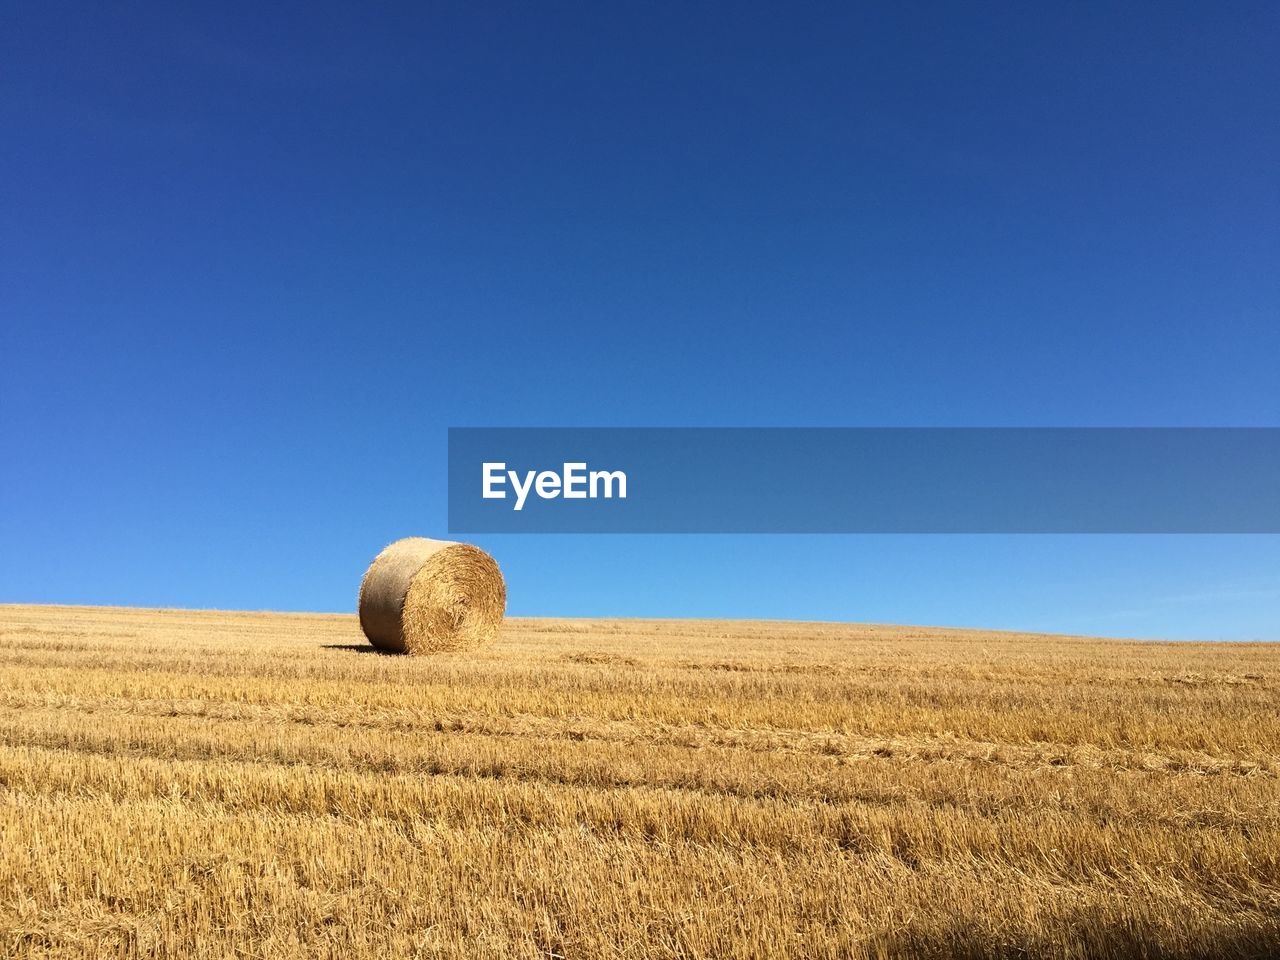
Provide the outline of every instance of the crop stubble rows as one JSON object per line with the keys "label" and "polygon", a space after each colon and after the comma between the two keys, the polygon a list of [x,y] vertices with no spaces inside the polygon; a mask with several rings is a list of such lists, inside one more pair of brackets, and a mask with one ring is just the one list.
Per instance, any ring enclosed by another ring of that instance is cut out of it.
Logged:
{"label": "crop stubble rows", "polygon": [[747,622],[511,620],[490,649],[415,660],[367,653],[353,617],[0,606],[0,951],[19,956],[512,956],[523,957],[970,956],[1271,956],[1280,950],[1280,645],[1161,644],[905,627]]}

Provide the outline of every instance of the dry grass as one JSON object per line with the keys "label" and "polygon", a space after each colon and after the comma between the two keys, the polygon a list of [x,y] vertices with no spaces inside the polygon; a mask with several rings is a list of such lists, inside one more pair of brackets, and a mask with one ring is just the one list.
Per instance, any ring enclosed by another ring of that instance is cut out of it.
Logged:
{"label": "dry grass", "polygon": [[705,957],[1263,957],[1280,955],[1280,646],[1145,643],[892,627],[710,622],[509,620],[496,644],[482,651],[416,659],[378,655],[364,644],[354,617],[0,606],[0,955],[94,957]]}

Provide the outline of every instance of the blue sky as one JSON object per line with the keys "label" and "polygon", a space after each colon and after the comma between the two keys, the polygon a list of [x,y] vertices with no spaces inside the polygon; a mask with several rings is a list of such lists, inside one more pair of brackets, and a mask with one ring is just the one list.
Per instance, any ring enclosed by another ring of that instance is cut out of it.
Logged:
{"label": "blue sky", "polygon": [[[350,611],[363,566],[386,540],[445,530],[445,429],[452,425],[1280,426],[1280,58],[1280,16],[1270,4],[809,6],[701,5],[226,5],[40,5],[6,10],[0,42],[0,445],[0,600]],[[1144,636],[1280,639],[1280,537],[1244,537],[625,537],[480,537],[508,573],[512,614],[772,617],[947,624]]]}

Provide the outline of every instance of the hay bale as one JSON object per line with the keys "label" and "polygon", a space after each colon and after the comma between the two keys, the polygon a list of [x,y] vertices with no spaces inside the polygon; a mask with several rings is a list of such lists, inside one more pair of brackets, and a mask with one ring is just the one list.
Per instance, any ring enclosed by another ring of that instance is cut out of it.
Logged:
{"label": "hay bale", "polygon": [[405,538],[388,545],[374,560],[363,577],[359,597],[360,625],[370,642],[381,650],[414,654],[463,649],[491,641],[497,634],[505,612],[506,594],[502,573],[491,556],[473,545],[420,538]]}

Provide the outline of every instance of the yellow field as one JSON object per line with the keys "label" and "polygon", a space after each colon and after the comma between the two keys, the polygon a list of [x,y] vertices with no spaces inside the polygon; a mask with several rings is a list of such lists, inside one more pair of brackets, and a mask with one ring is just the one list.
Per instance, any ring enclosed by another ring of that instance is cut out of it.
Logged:
{"label": "yellow field", "polygon": [[477,653],[414,659],[373,654],[351,617],[10,606],[0,608],[0,952],[7,956],[146,957],[655,957],[1259,957],[1280,955],[1280,645],[1162,644],[899,627],[751,622],[511,620],[497,644]]}

